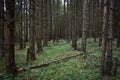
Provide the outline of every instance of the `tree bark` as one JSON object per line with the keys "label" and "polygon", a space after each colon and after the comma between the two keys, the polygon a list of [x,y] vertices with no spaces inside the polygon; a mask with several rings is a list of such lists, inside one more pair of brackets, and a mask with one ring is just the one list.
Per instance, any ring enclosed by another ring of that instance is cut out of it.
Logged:
{"label": "tree bark", "polygon": [[[42,33],[43,33],[42,28],[43,26],[41,25],[42,24],[41,19],[42,19],[42,4],[43,4],[42,1],[40,1],[38,0],[36,3],[38,5],[36,6],[36,17],[38,17],[38,18],[36,18],[36,42],[37,42],[37,53],[39,53],[39,52],[43,52],[43,49],[42,49]],[[41,4],[39,5],[39,4]],[[39,17],[38,16],[39,16]]]}
{"label": "tree bark", "polygon": [[43,23],[43,44],[44,46],[48,46],[48,8],[47,10],[48,5],[48,1],[46,0],[44,0],[43,3],[43,14],[44,18]]}
{"label": "tree bark", "polygon": [[15,10],[15,0],[6,0],[6,17],[7,25],[5,31],[5,45],[6,59],[6,65],[5,63],[6,69],[6,73],[9,74],[13,74],[13,75],[17,74],[15,60],[15,55],[14,52],[15,54],[14,45],[14,36],[15,22],[14,24],[15,20],[14,21],[15,17],[14,15],[16,14],[14,14]]}
{"label": "tree bark", "polygon": [[83,3],[83,19],[82,32],[82,51],[85,52],[86,52],[86,46],[87,34],[87,30],[89,22],[88,20],[89,16],[88,14],[89,10],[89,6],[88,5],[89,1],[88,0],[84,0]]}
{"label": "tree bark", "polygon": [[35,60],[36,59],[35,54],[35,1],[34,0],[30,0],[30,24],[29,22],[30,26],[30,49],[29,53],[30,51],[29,56],[29,60]]}
{"label": "tree bark", "polygon": [[109,11],[109,19],[108,23],[109,21],[108,34],[108,41],[107,45],[108,43],[107,48],[107,59],[106,63],[107,61],[106,66],[106,71],[107,75],[111,76],[112,70],[112,64],[113,66],[112,59],[112,54],[113,56],[112,51],[113,47],[112,49],[113,43],[113,0],[109,0],[109,9],[108,7]]}
{"label": "tree bark", "polygon": [[22,4],[23,0],[20,0],[19,2],[20,6],[20,10],[19,19],[19,38],[20,36],[19,45],[19,49],[23,49],[23,19],[22,15],[23,17],[22,12],[23,11],[22,7],[23,9]]}
{"label": "tree bark", "polygon": [[76,20],[76,0],[71,0],[71,10],[72,10],[71,14],[72,12],[71,17],[72,15],[71,19],[72,33],[72,47],[75,51],[77,48],[77,32],[76,27],[77,29]]}
{"label": "tree bark", "polygon": [[4,0],[1,0],[0,3],[0,12],[1,10],[0,15],[0,56],[3,56],[4,54],[4,21],[5,23],[4,16]]}
{"label": "tree bark", "polygon": [[106,18],[107,14],[107,10],[106,1],[108,0],[104,0],[104,5],[105,3],[103,13],[104,13],[103,16],[103,21],[102,34],[102,44],[101,49],[102,53],[101,62],[101,74],[104,78],[105,74],[105,63],[106,59],[105,61],[106,48],[106,28],[107,24],[106,26],[107,20]]}

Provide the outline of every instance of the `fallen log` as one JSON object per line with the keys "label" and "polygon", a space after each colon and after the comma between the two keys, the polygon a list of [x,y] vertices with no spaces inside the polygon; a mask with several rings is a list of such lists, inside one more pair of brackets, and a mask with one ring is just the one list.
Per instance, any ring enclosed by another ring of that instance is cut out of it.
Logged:
{"label": "fallen log", "polygon": [[20,72],[28,70],[26,69],[31,69],[29,70],[39,68],[46,67],[53,63],[59,63],[60,61],[68,59],[79,56],[81,54],[75,54],[77,55],[67,56],[69,57],[64,57],[60,59],[55,60],[50,62],[48,62],[38,65],[26,67],[18,68],[17,71]]}
{"label": "fallen log", "polygon": [[0,73],[0,77],[3,77],[1,76],[5,75],[5,71],[4,73]]}

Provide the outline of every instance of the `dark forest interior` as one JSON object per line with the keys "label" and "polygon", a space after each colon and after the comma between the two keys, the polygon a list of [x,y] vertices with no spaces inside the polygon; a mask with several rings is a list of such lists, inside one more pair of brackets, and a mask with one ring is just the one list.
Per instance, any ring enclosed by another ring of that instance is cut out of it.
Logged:
{"label": "dark forest interior", "polygon": [[0,0],[0,80],[120,80],[120,0]]}

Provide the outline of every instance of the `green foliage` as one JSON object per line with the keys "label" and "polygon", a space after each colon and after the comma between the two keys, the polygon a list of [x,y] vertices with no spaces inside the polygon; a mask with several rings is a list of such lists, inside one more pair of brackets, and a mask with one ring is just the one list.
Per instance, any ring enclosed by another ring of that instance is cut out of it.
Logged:
{"label": "green foliage", "polygon": [[[71,49],[71,43],[67,43],[66,41],[62,40],[61,40],[58,42],[54,43],[51,41],[49,42],[49,46],[43,48],[44,50],[44,52],[40,53],[36,53],[37,60],[29,62],[30,63],[25,65],[26,61],[26,55],[27,51],[26,49],[22,50],[16,50],[16,62],[18,67],[25,66],[29,66],[36,65],[51,61],[58,59],[75,54],[81,53],[81,55],[77,57],[65,60],[60,62],[61,63],[56,64],[52,64],[46,67],[45,67],[38,69],[29,70],[29,68],[27,71],[20,73],[16,79],[17,80],[102,80],[100,74],[100,61],[101,53],[99,48],[98,47],[98,40],[95,44],[93,40],[94,39],[89,39],[87,45],[87,57],[85,61],[83,57],[84,54],[79,51],[75,51]],[[114,48],[113,52],[115,57],[119,57],[120,56],[119,51],[120,53],[120,49],[118,49],[114,47]],[[118,75],[114,76],[116,77],[111,77],[111,80],[120,80],[120,67],[118,67]],[[9,77],[11,76],[4,76],[4,80],[10,80]],[[81,40],[79,40],[78,43],[81,44]]]}
{"label": "green foliage", "polygon": [[0,80],[15,80],[13,79],[17,80],[20,80],[20,78],[16,77],[15,76],[11,74],[7,74],[7,75],[0,76]]}

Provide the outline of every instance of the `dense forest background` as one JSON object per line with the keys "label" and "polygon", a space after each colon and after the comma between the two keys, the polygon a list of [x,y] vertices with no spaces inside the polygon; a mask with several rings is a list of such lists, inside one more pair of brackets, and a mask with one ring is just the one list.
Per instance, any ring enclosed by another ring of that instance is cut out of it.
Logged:
{"label": "dense forest background", "polygon": [[120,0],[0,0],[0,80],[120,80]]}

